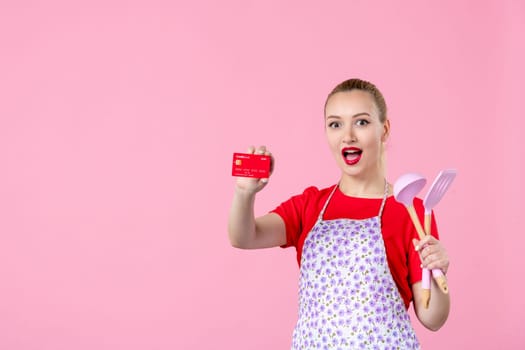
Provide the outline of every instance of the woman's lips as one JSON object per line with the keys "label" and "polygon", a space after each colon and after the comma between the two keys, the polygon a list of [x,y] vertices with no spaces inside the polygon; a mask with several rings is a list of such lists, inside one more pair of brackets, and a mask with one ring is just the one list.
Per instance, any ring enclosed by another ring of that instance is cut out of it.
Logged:
{"label": "woman's lips", "polygon": [[354,165],[360,161],[362,153],[362,150],[356,147],[346,147],[348,148],[343,148],[341,152],[344,160],[347,165]]}

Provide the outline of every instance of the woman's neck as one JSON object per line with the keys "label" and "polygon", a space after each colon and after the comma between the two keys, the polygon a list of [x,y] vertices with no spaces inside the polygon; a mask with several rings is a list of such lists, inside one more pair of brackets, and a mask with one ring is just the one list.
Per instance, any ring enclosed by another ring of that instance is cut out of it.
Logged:
{"label": "woman's neck", "polygon": [[378,174],[374,177],[358,178],[344,174],[341,177],[339,184],[339,188],[341,192],[348,196],[356,197],[369,198],[379,198],[384,196],[385,190],[385,180],[384,174]]}

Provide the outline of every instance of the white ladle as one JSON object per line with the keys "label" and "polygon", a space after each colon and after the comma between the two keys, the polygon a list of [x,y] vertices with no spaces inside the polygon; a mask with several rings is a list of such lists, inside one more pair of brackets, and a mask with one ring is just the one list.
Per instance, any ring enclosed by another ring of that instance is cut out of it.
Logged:
{"label": "white ladle", "polygon": [[423,239],[426,235],[413,206],[413,200],[425,185],[427,180],[421,175],[416,173],[408,173],[399,177],[398,179],[394,184],[393,190],[395,199],[399,202],[405,205],[406,208],[420,238]]}
{"label": "white ladle", "polygon": [[[413,200],[425,185],[427,180],[421,175],[416,173],[407,173],[398,178],[398,179],[394,184],[394,198],[405,206],[414,225],[421,241],[425,236],[425,232],[424,232],[419,219],[413,206]],[[424,268],[422,272],[422,292],[424,307],[428,308],[430,297],[430,272],[428,269]]]}

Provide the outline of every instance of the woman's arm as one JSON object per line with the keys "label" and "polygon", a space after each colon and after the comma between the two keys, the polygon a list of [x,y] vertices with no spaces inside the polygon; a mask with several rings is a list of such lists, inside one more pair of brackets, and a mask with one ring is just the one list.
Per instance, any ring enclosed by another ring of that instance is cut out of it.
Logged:
{"label": "woman's arm", "polygon": [[230,242],[235,248],[250,249],[254,249],[274,247],[286,244],[286,230],[284,222],[278,214],[272,213],[256,218],[254,216],[254,208],[255,194],[248,194],[244,193],[238,189],[236,189],[229,217],[228,228]]}
{"label": "woman's arm", "polygon": [[[444,324],[448,317],[450,309],[450,295],[442,292],[438,287],[434,280],[432,280],[431,287],[431,298],[428,308],[425,308],[422,292],[421,281],[412,285],[412,289],[414,297],[414,306],[416,315],[422,324],[427,328],[433,331],[439,330]],[[449,260],[446,251],[439,241],[435,237],[428,235],[420,241],[414,240],[414,244],[417,251],[419,251],[422,263],[422,267],[427,268],[431,270],[436,268],[442,270],[445,275],[449,266]]]}
{"label": "woman's arm", "polygon": [[[258,218],[254,217],[254,206],[256,193],[262,190],[268,182],[268,179],[263,179],[245,178],[239,177],[236,182],[236,186],[229,216],[228,226],[228,230],[230,242],[234,247],[245,249],[254,249],[280,246],[286,244],[286,230],[284,222],[278,214],[272,213],[267,214]],[[257,149],[257,153],[262,154],[271,155],[263,145]],[[251,146],[247,153],[254,153],[255,149]],[[273,158],[272,160],[272,171],[273,169]]]}

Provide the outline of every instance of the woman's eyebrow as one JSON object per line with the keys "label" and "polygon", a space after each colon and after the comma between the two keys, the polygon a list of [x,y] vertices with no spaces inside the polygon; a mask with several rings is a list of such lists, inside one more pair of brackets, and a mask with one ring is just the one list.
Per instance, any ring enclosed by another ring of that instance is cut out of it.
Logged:
{"label": "woman's eyebrow", "polygon": [[[370,117],[370,114],[366,112],[361,112],[352,116],[352,118],[354,118],[365,115]],[[335,119],[339,119],[343,118],[337,115],[330,115],[325,118],[327,119],[331,119],[331,118]]]}

